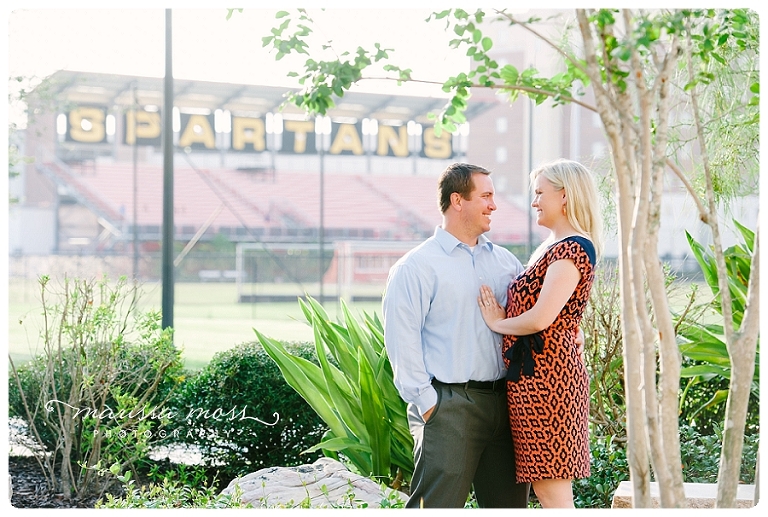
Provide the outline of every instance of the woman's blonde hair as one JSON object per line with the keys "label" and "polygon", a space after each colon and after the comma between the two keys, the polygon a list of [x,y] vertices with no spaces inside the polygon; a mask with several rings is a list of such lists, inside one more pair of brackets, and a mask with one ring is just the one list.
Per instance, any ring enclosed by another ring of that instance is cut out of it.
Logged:
{"label": "woman's blonde hair", "polygon": [[[586,237],[593,243],[598,261],[603,250],[602,220],[596,183],[593,174],[583,165],[574,161],[562,159],[541,166],[530,173],[530,184],[533,185],[536,178],[541,175],[551,183],[556,190],[565,189],[566,199],[566,215],[569,222],[577,232]],[[554,237],[550,236],[533,253],[529,262],[531,265],[554,241]]]}

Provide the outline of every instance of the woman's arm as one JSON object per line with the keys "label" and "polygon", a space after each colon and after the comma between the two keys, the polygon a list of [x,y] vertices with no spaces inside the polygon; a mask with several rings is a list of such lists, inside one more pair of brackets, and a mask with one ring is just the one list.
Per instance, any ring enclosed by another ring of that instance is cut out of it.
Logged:
{"label": "woman's arm", "polygon": [[490,329],[501,334],[509,334],[519,336],[531,334],[541,331],[552,324],[572,294],[581,278],[581,274],[571,259],[562,259],[554,262],[548,267],[538,300],[532,308],[518,316],[505,319],[505,311],[498,304],[490,288],[485,285],[481,286],[481,292],[478,301],[483,317]]}

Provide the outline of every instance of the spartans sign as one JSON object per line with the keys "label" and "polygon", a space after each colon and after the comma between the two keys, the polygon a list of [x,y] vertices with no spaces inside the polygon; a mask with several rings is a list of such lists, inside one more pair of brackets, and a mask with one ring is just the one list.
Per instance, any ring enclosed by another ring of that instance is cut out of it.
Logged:
{"label": "spartans sign", "polygon": [[[223,122],[216,121],[213,113],[204,114],[187,112],[181,107],[177,121],[179,126],[174,139],[178,147],[204,151],[225,150],[241,153],[258,153],[272,150],[286,154],[302,155],[318,153],[317,137],[314,120],[283,120],[277,138],[268,138],[266,117],[241,116],[222,111]],[[378,156],[405,157],[417,154],[422,157],[436,159],[449,159],[453,157],[452,135],[444,130],[438,138],[433,127],[424,127],[420,134],[408,134],[405,124],[397,125],[377,123],[374,134],[364,134],[362,122],[340,122],[332,121],[325,152],[331,155],[363,155],[367,152]],[[67,126],[65,137],[67,142],[86,144],[106,143],[109,110],[102,106],[79,106],[66,113]],[[160,110],[141,109],[125,111],[120,120],[122,127],[115,131],[124,145],[161,146],[162,119]]]}

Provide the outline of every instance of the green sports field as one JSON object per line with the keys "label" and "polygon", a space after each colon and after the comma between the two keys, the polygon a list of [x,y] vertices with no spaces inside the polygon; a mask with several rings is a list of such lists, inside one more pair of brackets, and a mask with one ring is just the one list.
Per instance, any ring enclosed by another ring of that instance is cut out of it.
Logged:
{"label": "green sports field", "polygon": [[[254,328],[272,338],[289,341],[311,341],[313,337],[312,329],[307,325],[297,301],[274,303],[238,303],[235,283],[177,283],[174,292],[174,317],[175,341],[183,350],[183,354],[187,367],[195,369],[202,367],[218,352],[242,343],[255,340]],[[33,280],[11,279],[9,283],[9,354],[17,364],[27,360],[41,349],[38,336],[42,327],[41,306],[37,283]],[[150,308],[161,309],[162,290],[160,282],[144,283],[140,307],[145,310]],[[363,312],[380,314],[381,304],[377,302],[357,302],[349,305],[353,313],[361,316]],[[261,291],[284,295],[297,294],[294,286],[286,284],[262,285]],[[324,304],[330,318],[336,318],[340,313],[338,303],[334,301]],[[305,286],[310,294],[319,292],[316,286]],[[326,290],[325,295],[334,294]]]}

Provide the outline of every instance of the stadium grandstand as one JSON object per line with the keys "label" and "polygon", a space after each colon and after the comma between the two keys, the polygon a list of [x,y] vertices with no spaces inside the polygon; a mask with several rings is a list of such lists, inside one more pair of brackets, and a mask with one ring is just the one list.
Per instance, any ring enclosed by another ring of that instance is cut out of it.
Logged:
{"label": "stadium grandstand", "polygon": [[[311,120],[291,106],[281,106],[285,90],[273,87],[174,80],[174,234],[178,245],[186,247],[177,260],[181,278],[206,281],[269,281],[281,276],[298,284],[320,278],[330,282],[382,284],[391,265],[400,255],[431,234],[441,220],[436,197],[437,176],[450,162],[469,161],[471,120],[498,107],[498,99],[475,100],[468,110],[468,124],[455,133],[436,134],[427,115],[443,106],[445,98],[353,93],[338,102],[325,119]],[[162,79],[59,70],[30,99],[30,119],[21,152],[34,158],[22,175],[21,201],[11,222],[11,254],[16,257],[46,256],[46,268],[67,269],[68,257],[94,257],[94,267],[112,275],[129,273],[144,280],[157,277],[163,213],[163,168],[161,138]],[[490,238],[496,243],[522,249],[541,241],[541,229],[531,225],[526,195],[498,190]],[[194,260],[203,242],[232,243],[228,257],[214,266],[204,260]],[[491,169],[503,185],[511,183],[504,178],[526,175],[527,168],[494,167],[481,157],[473,162]],[[257,266],[253,261],[281,262],[280,267]],[[340,257],[341,249],[356,257]]]}

